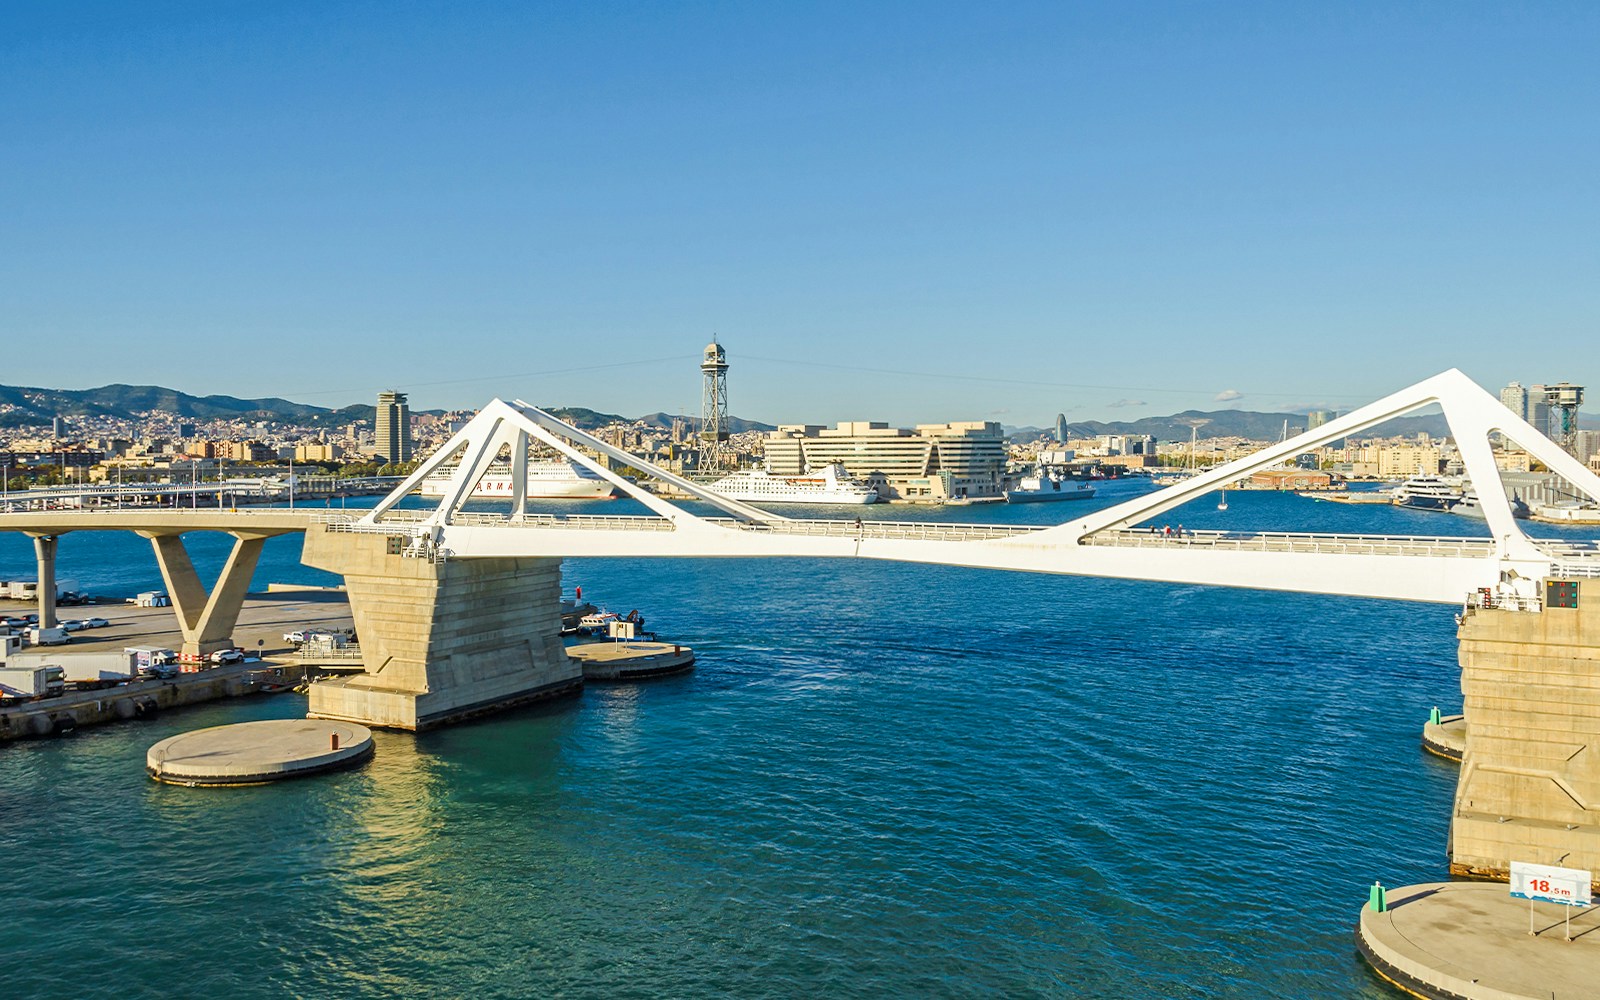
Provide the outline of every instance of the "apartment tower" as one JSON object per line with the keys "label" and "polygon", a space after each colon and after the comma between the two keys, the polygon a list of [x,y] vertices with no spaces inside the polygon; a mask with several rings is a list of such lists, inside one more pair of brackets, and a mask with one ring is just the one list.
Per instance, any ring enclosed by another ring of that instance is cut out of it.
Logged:
{"label": "apartment tower", "polygon": [[375,451],[387,463],[402,463],[411,461],[413,453],[408,402],[405,394],[393,391],[379,392],[376,410],[375,432]]}

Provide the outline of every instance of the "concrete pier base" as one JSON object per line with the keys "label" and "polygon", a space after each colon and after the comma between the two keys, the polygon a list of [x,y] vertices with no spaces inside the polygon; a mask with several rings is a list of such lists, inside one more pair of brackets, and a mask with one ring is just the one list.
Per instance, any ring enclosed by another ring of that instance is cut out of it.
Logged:
{"label": "concrete pier base", "polygon": [[1423,750],[1455,763],[1461,763],[1465,751],[1466,741],[1466,722],[1463,714],[1441,716],[1438,722],[1429,721],[1424,723],[1421,740]]}
{"label": "concrete pier base", "polygon": [[678,644],[629,640],[631,641],[583,643],[567,647],[568,654],[580,663],[586,680],[592,682],[645,680],[688,673],[694,666],[695,658],[692,648]]}
{"label": "concrete pier base", "polygon": [[[1449,882],[1423,884],[1388,890],[1388,908],[1380,912],[1363,906],[1357,930],[1357,949],[1380,976],[1412,995],[1433,1000],[1574,1000],[1596,996],[1595,975],[1600,959],[1600,910],[1534,904],[1511,898],[1504,885]],[[1568,916],[1572,940],[1567,940]]]}
{"label": "concrete pier base", "polygon": [[305,720],[258,721],[207,728],[170,737],[153,745],[147,753],[146,771],[158,782],[191,786],[235,786],[261,784],[353,766],[371,756],[374,743],[369,729],[352,723]]}
{"label": "concrete pier base", "polygon": [[457,560],[418,558],[404,554],[408,539],[368,533],[334,532],[319,524],[307,532],[304,562],[343,575],[362,652],[363,673],[311,685],[309,715],[314,718],[346,720],[386,728],[421,730],[521,704],[581,692],[583,669],[568,657],[561,641],[560,560],[521,558]]}
{"label": "concrete pier base", "polygon": [[1600,579],[1577,580],[1577,607],[1545,606],[1542,611],[1471,608],[1464,613],[1458,630],[1467,737],[1451,824],[1450,869],[1454,875],[1507,879],[1512,860],[1600,871]]}

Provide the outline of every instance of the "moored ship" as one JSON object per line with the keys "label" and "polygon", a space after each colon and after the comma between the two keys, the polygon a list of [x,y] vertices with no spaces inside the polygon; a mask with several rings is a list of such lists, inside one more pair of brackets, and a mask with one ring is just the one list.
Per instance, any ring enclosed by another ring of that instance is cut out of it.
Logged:
{"label": "moored ship", "polygon": [[[612,484],[592,471],[573,462],[562,460],[530,461],[527,468],[526,495],[527,499],[609,499],[615,494]],[[498,464],[491,467],[471,493],[472,499],[510,499],[512,495],[512,476],[508,465]],[[421,496],[442,498],[447,494],[453,470],[441,470],[426,477],[419,488]]]}
{"label": "moored ship", "polygon": [[1419,510],[1447,512],[1462,500],[1465,492],[1460,483],[1437,475],[1421,474],[1406,480],[1393,490],[1393,505]]}
{"label": "moored ship", "polygon": [[[1407,479],[1392,491],[1394,505],[1417,510],[1445,512],[1480,519],[1485,517],[1477,492],[1463,481],[1435,475],[1424,474]],[[1527,519],[1531,513],[1528,505],[1515,495],[1508,500],[1513,516],[1518,519]]]}
{"label": "moored ship", "polygon": [[776,476],[765,470],[751,470],[734,473],[710,484],[709,489],[727,498],[747,502],[857,505],[875,503],[879,498],[875,489],[851,477],[841,464],[827,465],[819,474],[814,472],[799,476]]}
{"label": "moored ship", "polygon": [[1085,483],[1041,470],[1033,475],[1021,479],[1017,488],[1005,492],[1007,503],[1023,503],[1089,499],[1095,495],[1094,488]]}

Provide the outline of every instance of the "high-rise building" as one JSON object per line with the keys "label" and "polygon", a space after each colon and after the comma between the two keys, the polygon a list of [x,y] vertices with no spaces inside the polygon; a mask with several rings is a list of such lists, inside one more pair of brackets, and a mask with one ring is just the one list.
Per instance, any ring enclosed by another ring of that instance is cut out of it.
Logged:
{"label": "high-rise building", "polygon": [[1549,435],[1549,408],[1547,400],[1546,386],[1542,384],[1535,384],[1529,387],[1525,418],[1539,433]]}
{"label": "high-rise building", "polygon": [[1068,431],[1066,418],[1064,414],[1058,413],[1055,423],[1055,438],[1058,443],[1066,443]]}
{"label": "high-rise building", "polygon": [[1587,464],[1600,455],[1600,430],[1579,430],[1575,436],[1575,445],[1573,451],[1576,458]]}
{"label": "high-rise building", "polygon": [[1517,381],[1511,381],[1500,391],[1500,400],[1513,414],[1522,419],[1527,419],[1529,395],[1528,390]]}
{"label": "high-rise building", "polygon": [[64,420],[59,416],[54,416],[52,423],[52,435],[54,440],[61,440],[64,436]]}
{"label": "high-rise building", "polygon": [[1332,410],[1312,410],[1307,413],[1307,421],[1306,426],[1308,431],[1316,428],[1331,421],[1337,416],[1337,412]]}
{"label": "high-rise building", "polygon": [[392,391],[379,392],[375,423],[376,430],[375,452],[388,463],[403,463],[412,460],[412,443],[409,408],[406,394]]}

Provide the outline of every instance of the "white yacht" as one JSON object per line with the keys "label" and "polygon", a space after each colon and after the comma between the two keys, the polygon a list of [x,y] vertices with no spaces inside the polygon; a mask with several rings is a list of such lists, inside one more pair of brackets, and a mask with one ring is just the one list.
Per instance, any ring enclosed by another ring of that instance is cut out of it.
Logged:
{"label": "white yacht", "polygon": [[1016,489],[1005,491],[1007,503],[1021,503],[1089,499],[1095,495],[1095,490],[1086,483],[1065,478],[1054,472],[1039,470],[1034,475],[1022,478]]}
{"label": "white yacht", "polygon": [[875,503],[879,498],[875,489],[851,477],[841,464],[829,464],[820,472],[811,472],[798,476],[777,476],[766,470],[752,470],[733,473],[709,485],[709,489],[729,499],[757,503],[792,503],[854,505]]}
{"label": "white yacht", "polygon": [[[1440,511],[1480,519],[1485,516],[1476,490],[1463,480],[1422,473],[1405,481],[1393,490],[1393,501],[1395,505],[1421,510]],[[1528,505],[1515,495],[1508,500],[1515,519],[1526,519],[1531,514]]]}
{"label": "white yacht", "polygon": [[[587,468],[566,460],[530,460],[528,464],[526,497],[530,499],[607,499],[615,495],[612,484]],[[508,464],[492,465],[471,494],[472,499],[510,499],[512,495],[512,478]],[[447,493],[453,470],[440,470],[426,477],[419,488],[420,495],[428,497],[443,497]]]}
{"label": "white yacht", "polygon": [[1465,491],[1460,481],[1431,474],[1420,474],[1405,481],[1395,488],[1392,495],[1394,504],[1412,509],[1447,512],[1464,498]]}

